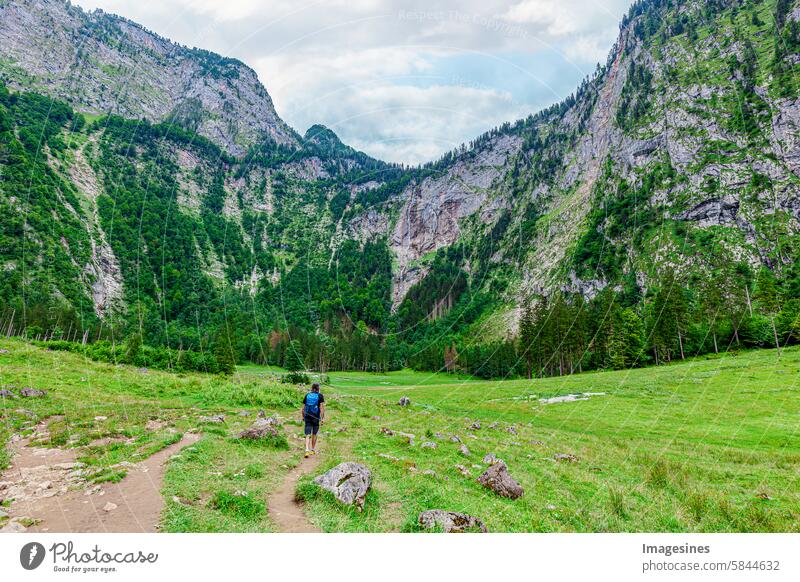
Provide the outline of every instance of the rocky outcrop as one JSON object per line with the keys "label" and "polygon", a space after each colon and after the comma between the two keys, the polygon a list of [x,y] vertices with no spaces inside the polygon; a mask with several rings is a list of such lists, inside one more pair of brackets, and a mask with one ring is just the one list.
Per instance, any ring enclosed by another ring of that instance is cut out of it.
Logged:
{"label": "rocky outcrop", "polygon": [[366,496],[372,484],[372,473],[363,465],[352,462],[344,462],[314,479],[314,483],[333,494],[338,501],[346,505],[351,505],[363,510]]}
{"label": "rocky outcrop", "polygon": [[695,206],[691,209],[683,213],[678,217],[682,220],[693,221],[699,222],[701,226],[705,226],[718,225],[735,222],[739,206],[739,201],[731,195],[727,195],[721,198],[713,198],[705,201]]}
{"label": "rocky outcrop", "polygon": [[501,496],[511,499],[517,499],[523,495],[524,491],[521,485],[511,477],[504,462],[500,461],[490,466],[477,480],[480,484]]}
{"label": "rocky outcrop", "polygon": [[484,523],[479,519],[463,513],[441,510],[428,510],[421,513],[418,518],[419,525],[427,529],[441,528],[446,533],[460,533],[474,531],[478,531],[484,533],[488,531]]}

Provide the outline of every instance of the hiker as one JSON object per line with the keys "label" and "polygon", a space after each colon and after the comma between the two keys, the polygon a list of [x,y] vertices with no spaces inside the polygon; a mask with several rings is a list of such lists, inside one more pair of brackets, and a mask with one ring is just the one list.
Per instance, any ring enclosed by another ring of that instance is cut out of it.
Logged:
{"label": "hiker", "polygon": [[316,454],[316,448],[317,436],[320,424],[324,421],[325,408],[324,401],[324,396],[320,392],[320,388],[319,383],[312,383],[310,392],[306,394],[303,400],[302,416],[305,424],[304,428],[305,440],[305,458]]}

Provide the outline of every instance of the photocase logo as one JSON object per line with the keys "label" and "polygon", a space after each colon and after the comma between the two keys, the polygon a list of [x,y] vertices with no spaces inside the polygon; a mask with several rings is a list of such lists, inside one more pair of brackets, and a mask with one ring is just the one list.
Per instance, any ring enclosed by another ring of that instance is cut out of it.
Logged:
{"label": "photocase logo", "polygon": [[23,546],[20,552],[20,562],[23,568],[27,570],[33,570],[40,566],[44,559],[46,551],[43,545],[37,542],[30,542]]}

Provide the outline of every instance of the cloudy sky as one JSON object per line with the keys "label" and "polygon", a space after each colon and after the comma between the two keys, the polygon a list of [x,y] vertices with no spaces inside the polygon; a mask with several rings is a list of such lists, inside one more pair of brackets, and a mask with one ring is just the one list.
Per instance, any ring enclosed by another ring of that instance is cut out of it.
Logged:
{"label": "cloudy sky", "polygon": [[618,33],[618,23],[632,0],[471,0],[449,1],[415,0],[160,0],[154,3],[137,0],[72,0],[85,9],[98,8],[127,17],[172,40],[238,58],[256,70],[273,99],[280,115],[301,134],[314,122],[328,125],[347,143],[380,159],[414,164],[427,161],[501,123],[521,118],[567,96],[605,58]]}

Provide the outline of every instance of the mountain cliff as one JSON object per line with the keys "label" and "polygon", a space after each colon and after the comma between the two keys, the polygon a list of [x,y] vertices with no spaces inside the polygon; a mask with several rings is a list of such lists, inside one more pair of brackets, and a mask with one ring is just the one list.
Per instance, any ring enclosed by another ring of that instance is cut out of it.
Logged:
{"label": "mountain cliff", "polygon": [[211,139],[230,153],[240,155],[249,147],[267,138],[281,144],[297,144],[298,136],[277,115],[270,97],[253,70],[237,60],[223,57],[205,50],[187,48],[171,42],[126,19],[97,10],[89,13],[60,0],[23,0],[0,3],[0,70],[11,87],[40,92],[66,101],[80,111],[95,114],[115,114],[134,119],[143,118],[152,122],[171,121]]}

